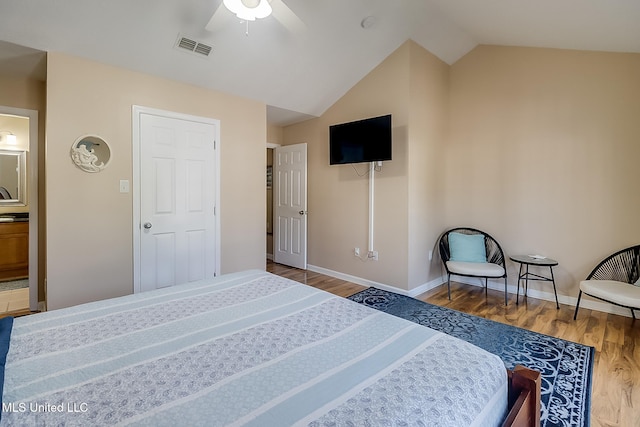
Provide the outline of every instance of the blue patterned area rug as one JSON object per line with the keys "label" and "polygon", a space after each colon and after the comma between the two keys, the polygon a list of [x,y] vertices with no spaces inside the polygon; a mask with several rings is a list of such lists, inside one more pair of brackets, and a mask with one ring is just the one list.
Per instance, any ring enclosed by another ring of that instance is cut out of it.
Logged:
{"label": "blue patterned area rug", "polygon": [[519,364],[538,371],[542,374],[541,427],[562,426],[589,426],[594,348],[493,321],[424,302],[402,295],[374,288],[369,288],[348,298],[354,301],[417,323],[462,339],[499,356],[508,368],[512,369]]}

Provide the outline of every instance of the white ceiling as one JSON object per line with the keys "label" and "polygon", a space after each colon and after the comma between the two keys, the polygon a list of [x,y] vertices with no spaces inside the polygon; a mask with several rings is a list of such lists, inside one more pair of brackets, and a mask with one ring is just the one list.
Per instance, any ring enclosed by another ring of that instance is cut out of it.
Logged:
{"label": "white ceiling", "polygon": [[[38,51],[58,51],[258,100],[268,104],[268,122],[283,125],[321,114],[409,37],[450,65],[479,44],[492,44],[640,53],[640,0],[283,0],[304,24],[304,29],[291,32],[273,16],[250,23],[249,30],[222,6],[210,32],[205,29],[211,17],[221,4],[220,0],[1,0],[0,6],[0,45],[0,73],[31,72],[42,77],[44,64]],[[211,56],[205,57],[174,48],[179,35],[213,46]],[[374,25],[367,29],[360,25],[367,16],[375,17]]]}

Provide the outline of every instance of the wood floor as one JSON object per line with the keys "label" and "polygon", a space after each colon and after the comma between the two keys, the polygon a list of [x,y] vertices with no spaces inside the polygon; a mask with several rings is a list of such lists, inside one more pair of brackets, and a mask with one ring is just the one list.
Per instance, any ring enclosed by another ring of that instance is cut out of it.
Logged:
{"label": "wood floor", "polygon": [[[574,306],[561,305],[557,310],[554,303],[530,298],[517,306],[511,294],[508,306],[504,306],[504,294],[490,289],[486,298],[484,288],[452,282],[452,300],[448,301],[446,284],[416,297],[424,301],[518,327],[595,347],[595,360],[593,376],[591,415],[591,426],[640,427],[640,320],[585,309],[580,309],[577,321],[573,320]],[[359,285],[317,273],[288,267],[268,261],[266,271],[345,297],[366,288]]]}
{"label": "wood floor", "polygon": [[0,317],[7,315],[12,315],[15,313],[21,313],[29,310],[29,288],[22,288],[12,290],[0,291]]}

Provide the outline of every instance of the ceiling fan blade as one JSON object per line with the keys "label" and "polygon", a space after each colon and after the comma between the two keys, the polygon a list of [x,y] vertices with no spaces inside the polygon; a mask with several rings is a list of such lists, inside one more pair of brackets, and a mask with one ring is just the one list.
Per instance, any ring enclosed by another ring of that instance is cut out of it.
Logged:
{"label": "ceiling fan blade", "polygon": [[219,30],[224,27],[229,20],[234,16],[232,13],[227,10],[222,1],[221,0],[219,5],[212,16],[207,24],[206,23],[205,29],[210,32],[214,32]]}
{"label": "ceiling fan blade", "polygon": [[284,26],[292,33],[300,33],[306,30],[306,26],[302,20],[281,0],[272,0],[271,5],[273,10],[272,15]]}

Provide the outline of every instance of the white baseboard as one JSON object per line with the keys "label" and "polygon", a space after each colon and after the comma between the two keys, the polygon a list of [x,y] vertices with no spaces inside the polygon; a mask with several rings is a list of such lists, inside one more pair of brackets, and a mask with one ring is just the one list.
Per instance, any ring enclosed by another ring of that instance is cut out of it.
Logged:
{"label": "white baseboard", "polygon": [[354,283],[360,285],[368,287],[374,287],[392,292],[398,293],[399,294],[408,295],[408,291],[392,286],[351,275],[308,264],[307,267],[308,270],[312,271],[336,278]]}
{"label": "white baseboard", "polygon": [[415,297],[430,290],[442,285],[444,283],[447,281],[442,277],[438,277],[417,287],[407,291],[406,295],[413,297]]}
{"label": "white baseboard", "polygon": [[[406,290],[374,281],[312,265],[308,265],[306,269],[316,272],[364,286],[369,287],[374,287],[388,291],[412,297],[414,297],[437,287],[447,282],[446,276],[441,276],[410,290]],[[587,296],[583,295],[580,306],[580,308],[588,309],[627,317],[631,317],[631,310],[604,302],[591,299]],[[549,292],[532,289],[529,289],[527,293],[528,297],[548,301],[555,302],[555,296],[553,292]],[[453,276],[455,282],[476,286],[484,287],[484,280],[467,277]],[[577,296],[573,297],[564,295],[558,295],[558,303],[575,307],[577,302]],[[504,280],[499,281],[495,280],[490,280],[488,284],[489,289],[500,291],[504,292]],[[517,289],[516,285],[507,285],[507,293],[510,294],[510,301],[515,296]],[[520,301],[522,301],[522,294],[523,290],[521,288],[520,293]]]}

